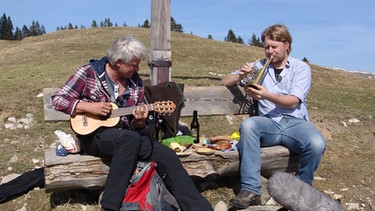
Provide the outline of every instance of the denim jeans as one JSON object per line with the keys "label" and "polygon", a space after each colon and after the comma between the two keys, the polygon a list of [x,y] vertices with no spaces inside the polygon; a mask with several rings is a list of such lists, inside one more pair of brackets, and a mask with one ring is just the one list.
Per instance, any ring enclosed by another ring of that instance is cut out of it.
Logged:
{"label": "denim jeans", "polygon": [[300,154],[300,158],[296,175],[298,177],[303,181],[311,185],[312,185],[314,171],[317,169],[326,147],[326,143],[324,138],[311,122],[293,117],[289,116],[284,116],[279,123],[267,117],[256,116],[245,119],[240,126],[240,139],[239,146],[241,185],[241,189],[250,191],[256,194],[261,194],[261,162],[260,151],[261,147],[280,145],[287,147],[291,151]]}

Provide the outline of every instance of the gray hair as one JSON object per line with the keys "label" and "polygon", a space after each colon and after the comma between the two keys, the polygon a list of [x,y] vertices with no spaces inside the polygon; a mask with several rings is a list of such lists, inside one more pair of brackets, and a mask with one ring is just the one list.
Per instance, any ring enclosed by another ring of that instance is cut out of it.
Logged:
{"label": "gray hair", "polygon": [[126,63],[128,63],[135,58],[137,58],[141,60],[141,61],[145,59],[147,54],[146,53],[146,48],[141,42],[131,35],[123,35],[113,42],[111,46],[107,51],[107,55],[109,63],[113,65],[118,61],[120,60]]}

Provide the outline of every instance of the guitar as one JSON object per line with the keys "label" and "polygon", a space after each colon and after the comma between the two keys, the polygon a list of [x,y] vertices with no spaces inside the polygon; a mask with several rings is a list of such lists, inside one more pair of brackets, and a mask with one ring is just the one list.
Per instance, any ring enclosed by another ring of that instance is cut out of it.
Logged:
{"label": "guitar", "polygon": [[[70,120],[70,124],[73,131],[78,134],[83,135],[88,135],[96,130],[101,127],[113,127],[117,125],[120,120],[121,116],[132,114],[133,110],[137,108],[137,106],[131,107],[118,108],[117,104],[111,103],[113,108],[110,114],[104,117],[91,114],[85,113],[76,114],[75,116],[71,116]],[[176,105],[171,101],[160,101],[150,104],[146,105],[149,111],[154,111],[163,114],[170,113],[174,112]]]}

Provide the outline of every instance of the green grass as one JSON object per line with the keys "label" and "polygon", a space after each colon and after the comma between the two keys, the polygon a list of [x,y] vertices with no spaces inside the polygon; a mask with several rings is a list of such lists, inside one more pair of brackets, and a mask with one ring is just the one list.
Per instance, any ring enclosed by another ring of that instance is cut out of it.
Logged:
{"label": "green grass", "polygon": [[[43,160],[43,151],[56,141],[53,131],[57,129],[71,133],[68,122],[44,122],[42,98],[36,97],[46,87],[58,87],[63,84],[76,68],[87,63],[89,58],[100,58],[105,55],[107,49],[114,39],[124,34],[132,34],[142,41],[146,47],[150,46],[150,29],[125,27],[113,27],[58,31],[35,37],[30,37],[20,41],[6,41],[0,40],[0,72],[1,76],[0,91],[0,145],[2,150],[0,175],[6,175],[12,173],[23,173],[43,163],[34,164],[31,159]],[[308,99],[311,119],[315,123],[330,136],[329,147],[318,171],[320,175],[332,178],[325,184],[318,183],[318,187],[336,189],[340,183],[348,182],[353,186],[370,175],[366,174],[362,176],[354,175],[343,176],[348,180],[341,181],[337,174],[351,172],[344,167],[336,168],[344,163],[345,158],[349,160],[350,167],[364,168],[370,166],[374,167],[374,156],[375,106],[375,80],[363,76],[321,67],[317,64],[311,64],[313,79],[313,84]],[[226,74],[233,70],[240,68],[245,62],[253,61],[264,56],[263,49],[238,44],[205,39],[193,35],[172,32],[172,80],[178,83],[183,83],[190,86],[196,86],[219,85],[221,77],[210,73]],[[236,116],[234,125],[229,125],[225,117],[200,117],[201,134],[208,136],[221,135],[228,135],[237,130],[243,116]],[[18,118],[23,117],[28,113],[33,113],[36,123],[30,130],[21,129],[14,131],[5,129],[3,124],[8,117],[13,116]],[[39,191],[31,193],[31,200],[27,200],[29,210],[49,207],[48,194]],[[215,204],[219,199],[228,200],[219,188],[219,194],[206,193],[206,196]],[[1,205],[0,209],[14,206],[20,208],[24,202],[23,198]],[[351,118],[356,118],[361,120],[360,124],[344,128],[341,124]],[[149,78],[149,68],[146,61],[141,64],[141,74],[144,79]],[[16,164],[7,164],[11,157],[16,154],[19,160]],[[183,122],[190,123],[191,118],[182,118]],[[335,168],[335,175],[328,172]],[[8,171],[9,165],[14,170]],[[352,172],[362,172],[357,169]],[[66,209],[65,204],[61,210]],[[363,199],[358,201],[365,203]]]}

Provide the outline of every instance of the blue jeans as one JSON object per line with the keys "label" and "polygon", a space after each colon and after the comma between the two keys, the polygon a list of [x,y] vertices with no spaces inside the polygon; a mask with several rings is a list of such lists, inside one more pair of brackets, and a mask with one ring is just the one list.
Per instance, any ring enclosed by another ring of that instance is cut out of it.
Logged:
{"label": "blue jeans", "polygon": [[245,119],[240,126],[240,139],[239,146],[240,163],[241,189],[250,191],[259,195],[261,194],[261,162],[260,151],[261,147],[265,147],[278,145],[282,145],[286,147],[291,151],[300,154],[300,158],[297,171],[296,176],[307,183],[312,185],[314,171],[316,170],[320,162],[326,147],[326,143],[324,138],[311,122],[288,116],[283,117],[280,122],[276,122],[267,117],[257,116],[256,116]]}

